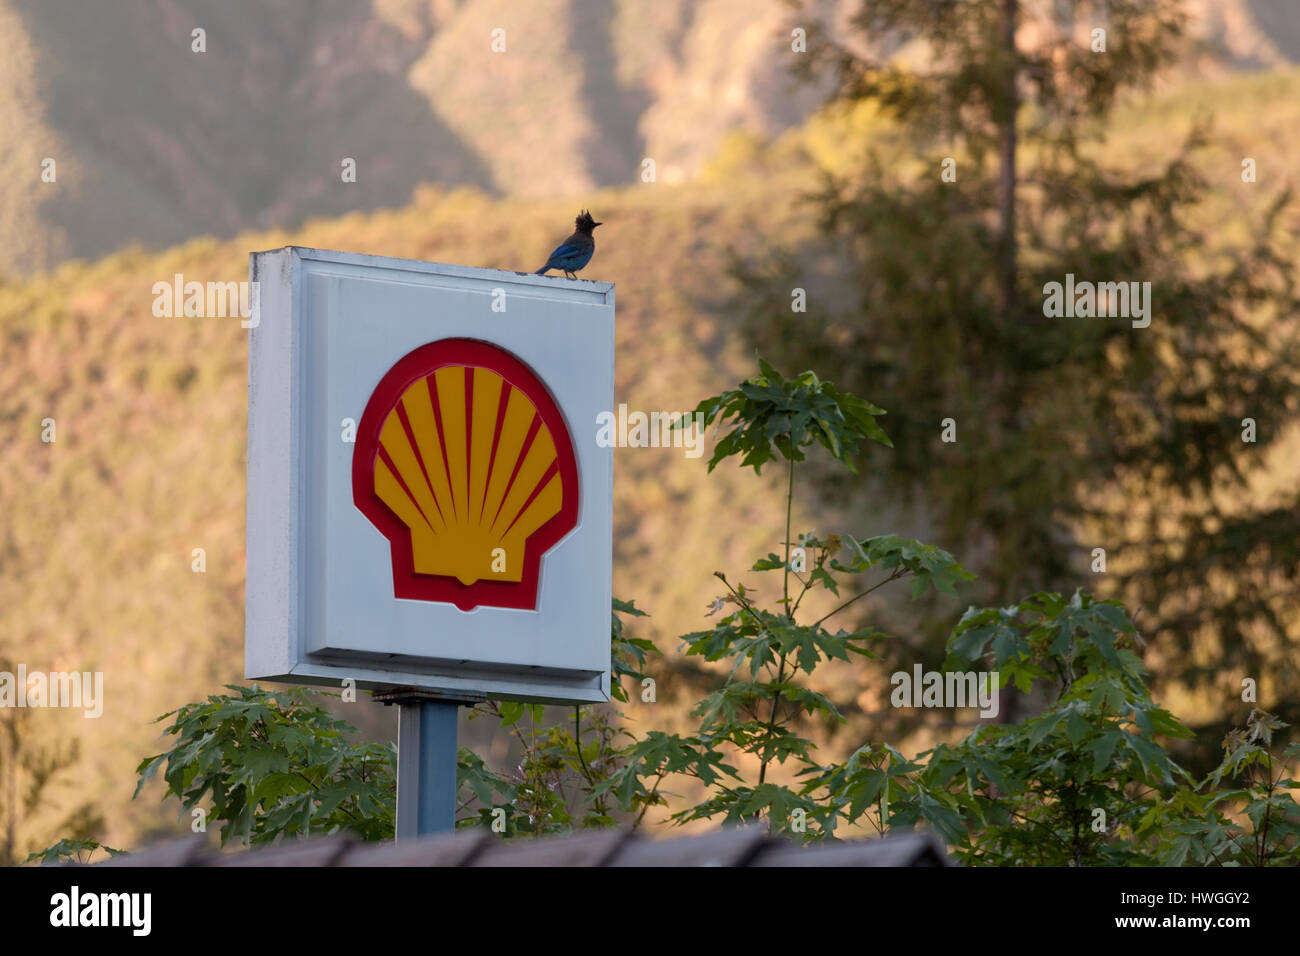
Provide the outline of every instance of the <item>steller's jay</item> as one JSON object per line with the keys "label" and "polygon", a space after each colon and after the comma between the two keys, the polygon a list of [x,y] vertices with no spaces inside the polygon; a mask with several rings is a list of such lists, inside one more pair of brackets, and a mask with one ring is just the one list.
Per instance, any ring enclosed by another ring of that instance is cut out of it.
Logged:
{"label": "steller's jay", "polygon": [[562,270],[568,278],[576,278],[575,273],[583,268],[590,260],[594,252],[593,229],[603,223],[595,221],[589,212],[585,210],[575,219],[576,231],[553,251],[544,266],[534,274],[542,275],[553,269]]}

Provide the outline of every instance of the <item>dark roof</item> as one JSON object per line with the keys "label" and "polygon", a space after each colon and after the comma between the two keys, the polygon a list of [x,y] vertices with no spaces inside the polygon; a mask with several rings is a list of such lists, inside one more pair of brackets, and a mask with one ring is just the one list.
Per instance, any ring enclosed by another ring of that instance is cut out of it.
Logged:
{"label": "dark roof", "polygon": [[481,828],[393,843],[369,843],[344,835],[289,842],[237,853],[216,853],[201,835],[170,841],[100,864],[104,866],[477,866],[712,866],[735,867],[766,866],[950,866],[943,846],[929,834],[914,832],[879,839],[801,846],[770,836],[763,827],[721,829],[706,834],[655,840],[621,830],[591,831],[568,836],[504,841],[501,837]]}

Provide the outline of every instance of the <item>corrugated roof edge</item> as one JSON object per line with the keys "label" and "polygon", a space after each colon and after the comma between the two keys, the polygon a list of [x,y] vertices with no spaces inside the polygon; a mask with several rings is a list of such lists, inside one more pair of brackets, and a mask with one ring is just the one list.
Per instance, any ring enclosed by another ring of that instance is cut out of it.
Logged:
{"label": "corrugated roof edge", "polygon": [[230,853],[216,852],[201,835],[172,840],[96,865],[103,866],[340,866],[355,867],[426,866],[591,866],[734,867],[767,866],[852,867],[953,866],[942,844],[929,832],[914,832],[867,840],[834,842],[803,846],[769,835],[763,827],[730,828],[664,840],[649,839],[625,830],[599,830],[564,836],[506,841],[486,830],[477,828],[394,843],[367,843],[343,834]]}

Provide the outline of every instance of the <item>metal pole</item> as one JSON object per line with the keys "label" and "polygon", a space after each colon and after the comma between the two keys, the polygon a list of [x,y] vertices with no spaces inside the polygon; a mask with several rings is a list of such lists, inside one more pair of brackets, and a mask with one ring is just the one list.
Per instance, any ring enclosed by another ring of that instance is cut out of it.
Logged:
{"label": "metal pole", "polygon": [[375,692],[374,698],[388,704],[397,704],[399,709],[397,779],[396,835],[399,840],[454,830],[455,804],[457,792],[458,714],[460,704],[474,704],[476,699],[458,698],[410,688],[395,688]]}
{"label": "metal pole", "polygon": [[456,789],[458,703],[420,700],[399,703],[399,736],[396,835],[398,839],[453,830]]}

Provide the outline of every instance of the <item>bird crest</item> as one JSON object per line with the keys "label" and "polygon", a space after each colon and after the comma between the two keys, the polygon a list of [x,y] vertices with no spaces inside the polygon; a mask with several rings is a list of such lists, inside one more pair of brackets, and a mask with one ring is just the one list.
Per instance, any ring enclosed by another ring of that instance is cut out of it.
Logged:
{"label": "bird crest", "polygon": [[578,231],[589,235],[593,232],[594,228],[602,223],[595,221],[593,217],[588,210],[583,210],[575,219],[575,225]]}

